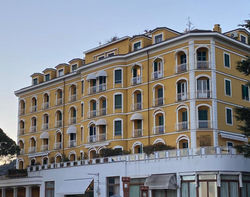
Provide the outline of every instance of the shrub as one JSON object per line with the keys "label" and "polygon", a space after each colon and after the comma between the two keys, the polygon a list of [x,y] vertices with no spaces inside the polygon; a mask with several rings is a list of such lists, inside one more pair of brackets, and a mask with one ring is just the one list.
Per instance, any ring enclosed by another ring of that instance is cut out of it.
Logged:
{"label": "shrub", "polygon": [[143,148],[144,154],[145,152],[148,156],[149,155],[157,151],[170,150],[175,148],[170,146],[169,146],[162,143],[159,143],[157,144],[145,146]]}

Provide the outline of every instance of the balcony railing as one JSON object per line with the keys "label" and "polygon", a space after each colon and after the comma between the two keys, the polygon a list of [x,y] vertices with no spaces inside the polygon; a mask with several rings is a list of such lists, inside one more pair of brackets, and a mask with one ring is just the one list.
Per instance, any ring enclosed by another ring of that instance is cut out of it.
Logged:
{"label": "balcony railing", "polygon": [[37,106],[35,105],[30,107],[30,112],[36,112],[37,110]]}
{"label": "balcony railing", "polygon": [[56,123],[56,127],[62,127],[62,120],[57,120]]}
{"label": "balcony railing", "polygon": [[102,83],[104,84],[100,84],[97,88],[97,92],[98,92],[106,91],[106,83]]}
{"label": "balcony railing", "polygon": [[70,117],[70,122],[68,123],[72,124],[76,124],[76,117]]}
{"label": "balcony railing", "polygon": [[209,61],[198,61],[196,62],[197,66],[197,69],[201,70],[205,70],[210,68],[209,63]]}
{"label": "balcony railing", "polygon": [[47,130],[49,126],[48,123],[43,123],[42,128],[42,130]]}
{"label": "balcony railing", "polygon": [[138,77],[133,77],[131,80],[131,84],[134,85],[142,83],[142,77],[140,76],[136,76]]}
{"label": "balcony railing", "polygon": [[91,86],[88,90],[89,95],[90,94],[94,94],[97,93],[97,86]]}
{"label": "balcony railing", "polygon": [[200,129],[211,129],[212,127],[212,122],[209,120],[198,120],[197,124],[197,128]]}
{"label": "balcony railing", "polygon": [[35,146],[31,146],[30,148],[29,146],[29,153],[35,153],[36,151],[36,147]]}
{"label": "balcony railing", "polygon": [[76,96],[76,94],[72,94],[70,97],[70,102],[72,102],[76,101],[77,94]]}
{"label": "balcony railing", "polygon": [[156,106],[160,106],[164,104],[164,98],[162,97],[160,97],[153,100],[153,105]]}
{"label": "balcony railing", "polygon": [[37,128],[36,130],[36,126],[31,126],[30,128],[30,132],[36,132]]}
{"label": "balcony railing", "polygon": [[163,77],[163,72],[161,71],[156,71],[152,73],[152,79],[158,79]]}
{"label": "balcony railing", "polygon": [[186,121],[182,121],[184,122],[178,122],[176,125],[176,130],[179,131],[187,130],[188,128],[188,122]]}
{"label": "balcony railing", "polygon": [[131,107],[133,111],[140,110],[142,109],[142,102],[138,103],[136,103],[132,104],[132,107]]}
{"label": "balcony railing", "polygon": [[56,105],[62,105],[63,101],[63,99],[61,98],[57,98],[56,101]]}
{"label": "balcony railing", "polygon": [[69,143],[69,147],[75,147],[76,145],[76,140],[70,140]]}
{"label": "balcony railing", "polygon": [[88,118],[92,118],[97,116],[97,110],[91,110],[93,111],[89,111],[88,114]]}
{"label": "balcony railing", "polygon": [[187,70],[187,63],[182,63],[184,64],[180,64],[176,66],[176,73],[180,73],[188,71]]}
{"label": "balcony railing", "polygon": [[25,109],[21,108],[23,109],[20,109],[19,114],[20,115],[24,115],[25,113]]}
{"label": "balcony railing", "polygon": [[88,136],[88,143],[92,143],[104,141],[106,140],[106,133],[101,133],[103,134],[96,135],[92,135]]}
{"label": "balcony railing", "polygon": [[180,92],[182,93],[177,93],[177,101],[183,101],[188,99],[187,93],[185,92]]}
{"label": "balcony railing", "polygon": [[107,109],[105,108],[101,108],[99,111],[98,115],[103,116],[101,115],[106,115],[107,113]]}
{"label": "balcony railing", "polygon": [[49,102],[44,102],[43,105],[43,109],[48,109],[49,107]]}
{"label": "balcony railing", "polygon": [[154,129],[154,134],[163,134],[164,132],[164,125],[158,125],[160,126],[155,126]]}
{"label": "balcony railing", "polygon": [[46,145],[41,145],[41,152],[48,151],[48,144],[44,144]]}
{"label": "balcony railing", "polygon": [[142,135],[143,130],[141,129],[134,129],[133,132],[133,137],[141,137]]}
{"label": "balcony railing", "polygon": [[19,128],[19,132],[18,133],[19,135],[23,135],[24,133],[24,128]]}
{"label": "balcony railing", "polygon": [[56,142],[54,145],[54,149],[57,149],[55,150],[60,149],[62,148],[62,142]]}
{"label": "balcony railing", "polygon": [[209,90],[197,90],[196,94],[197,98],[211,98],[211,91]]}

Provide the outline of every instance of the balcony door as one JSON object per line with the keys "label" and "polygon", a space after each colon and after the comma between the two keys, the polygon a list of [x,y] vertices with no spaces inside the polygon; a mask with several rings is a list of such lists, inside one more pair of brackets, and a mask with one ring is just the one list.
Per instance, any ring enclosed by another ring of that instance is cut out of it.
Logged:
{"label": "balcony door", "polygon": [[181,81],[183,82],[179,82],[177,86],[178,100],[186,100],[187,94],[186,95],[187,91],[187,86],[185,81]]}
{"label": "balcony door", "polygon": [[199,128],[208,128],[208,111],[205,109],[200,109],[198,112],[199,126]]}
{"label": "balcony door", "polygon": [[208,98],[210,97],[210,93],[209,89],[210,91],[209,83],[209,79],[198,79],[197,82],[197,88],[198,98]]}

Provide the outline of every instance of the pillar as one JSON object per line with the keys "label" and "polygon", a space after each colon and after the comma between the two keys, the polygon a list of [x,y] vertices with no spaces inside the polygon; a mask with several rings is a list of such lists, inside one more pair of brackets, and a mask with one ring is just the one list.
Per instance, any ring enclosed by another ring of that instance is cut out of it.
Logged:
{"label": "pillar", "polygon": [[147,186],[140,186],[141,196],[142,197],[149,197],[149,187]]}
{"label": "pillar", "polygon": [[124,195],[122,196],[126,197],[129,197],[129,193],[130,181],[130,177],[122,177],[123,187],[123,191]]}
{"label": "pillar", "polygon": [[25,197],[31,197],[31,186],[26,186],[25,189]]}
{"label": "pillar", "polygon": [[13,189],[13,197],[19,197],[17,196],[18,192],[18,188],[16,187],[15,187]]}
{"label": "pillar", "polygon": [[6,197],[6,192],[5,188],[2,188],[2,197]]}

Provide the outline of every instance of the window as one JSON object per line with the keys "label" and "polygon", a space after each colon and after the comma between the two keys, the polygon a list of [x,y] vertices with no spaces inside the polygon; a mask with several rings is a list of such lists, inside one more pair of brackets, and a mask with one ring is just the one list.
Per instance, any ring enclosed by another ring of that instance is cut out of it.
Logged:
{"label": "window", "polygon": [[227,143],[227,147],[233,147],[234,146],[232,142],[227,142],[226,145]]}
{"label": "window", "polygon": [[45,182],[45,197],[54,197],[54,191],[55,185],[54,181],[48,181],[50,182]]}
{"label": "window", "polygon": [[45,81],[49,81],[50,79],[50,74],[46,74],[45,77]]}
{"label": "window", "polygon": [[143,178],[135,178],[137,179],[132,179],[130,180],[129,195],[131,197],[136,197],[141,196],[140,187],[141,186],[143,186],[145,181],[145,179]]}
{"label": "window", "polygon": [[[84,139],[84,130],[82,126],[81,128],[81,139],[82,143]],[[81,156],[81,158],[82,158],[82,157]]]}
{"label": "window", "polygon": [[133,46],[134,51],[139,50],[141,47],[141,41],[134,43]]}
{"label": "window", "polygon": [[224,66],[230,68],[230,58],[229,54],[224,53]]}
{"label": "window", "polygon": [[96,59],[101,60],[105,58],[104,54],[103,56],[100,56]]}
{"label": "window", "polygon": [[117,94],[116,96],[115,94],[115,109],[121,109],[122,107],[122,95],[121,94]]}
{"label": "window", "polygon": [[231,96],[231,81],[227,79],[225,79],[225,93],[227,96]]}
{"label": "window", "polygon": [[63,76],[64,75],[64,71],[65,70],[61,69],[59,70],[58,71],[58,77]]}
{"label": "window", "polygon": [[238,176],[228,175],[222,175],[221,177],[221,181],[220,196],[223,197],[239,197],[239,184],[238,180],[239,180]]}
{"label": "window", "polygon": [[249,89],[247,85],[242,85],[242,99],[248,101],[249,101]]}
{"label": "window", "polygon": [[216,175],[199,175],[199,185],[198,192],[200,197],[213,197],[217,196],[217,190]]}
{"label": "window", "polygon": [[72,72],[76,70],[77,68],[77,64],[73,64],[75,65],[72,65],[71,70],[72,68]]}
{"label": "window", "polygon": [[84,94],[84,80],[82,80],[81,83],[81,93]]}
{"label": "window", "polygon": [[81,103],[81,117],[85,116],[84,115],[84,105],[85,104]]}
{"label": "window", "polygon": [[240,35],[240,41],[244,43],[246,43],[246,37],[244,35]]}
{"label": "window", "polygon": [[122,70],[120,69],[116,70],[115,71],[115,84],[121,84],[122,82]]}
{"label": "window", "polygon": [[115,196],[119,196],[120,192],[120,177],[108,177],[107,180],[107,195],[108,197]]}
{"label": "window", "polygon": [[230,108],[226,108],[226,123],[232,125],[232,120],[233,122],[232,117],[232,109]]}
{"label": "window", "polygon": [[162,42],[163,38],[163,35],[161,34],[157,35],[154,37],[154,40],[155,44]]}
{"label": "window", "polygon": [[195,176],[184,176],[182,177],[181,190],[181,196],[184,197],[196,197],[196,191]]}
{"label": "window", "polygon": [[115,55],[115,53],[113,52],[110,53],[106,56],[111,57]]}
{"label": "window", "polygon": [[38,84],[38,80],[39,79],[35,78],[33,80],[33,85],[37,85]]}
{"label": "window", "polygon": [[115,136],[121,136],[122,134],[122,120],[116,120],[114,123],[115,132]]}

